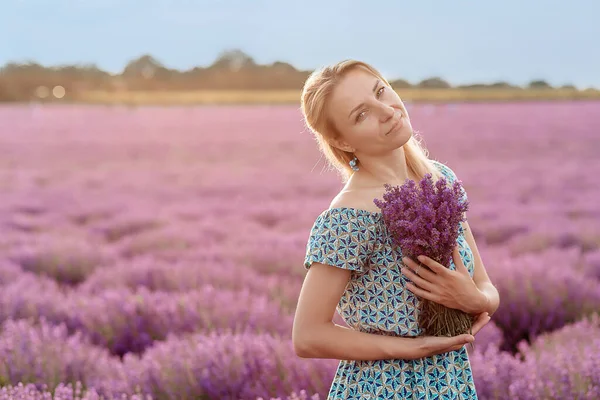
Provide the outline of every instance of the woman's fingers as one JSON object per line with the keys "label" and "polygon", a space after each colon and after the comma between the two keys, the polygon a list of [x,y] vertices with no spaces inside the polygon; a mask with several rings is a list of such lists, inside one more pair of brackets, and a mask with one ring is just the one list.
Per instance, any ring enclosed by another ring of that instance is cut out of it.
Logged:
{"label": "woman's fingers", "polygon": [[444,352],[459,350],[464,346],[475,341],[475,337],[469,334],[465,334],[463,335],[456,336],[457,339],[455,344],[445,349],[441,351]]}
{"label": "woman's fingers", "polygon": [[440,349],[440,350],[435,353],[437,354],[441,354],[453,351],[457,351],[464,347],[467,344],[460,344],[448,348]]}
{"label": "woman's fingers", "polygon": [[421,355],[424,356],[432,356],[430,355],[440,354],[452,351],[459,350],[464,346],[475,341],[475,337],[470,334],[461,334],[453,337],[439,336],[426,336],[421,338]]}
{"label": "woman's fingers", "polygon": [[473,342],[475,339],[473,335],[469,334],[463,334],[455,337],[456,339],[457,344],[465,344]]}
{"label": "woman's fingers", "polygon": [[446,349],[442,350],[441,353],[445,353],[453,351],[457,351],[461,349],[461,348],[465,346],[464,343],[463,345],[459,345]]}
{"label": "woman's fingers", "polygon": [[468,334],[465,334],[452,337],[435,337],[436,343],[430,354],[439,354],[447,352],[461,349],[465,344],[471,343],[475,340],[474,336]]}
{"label": "woman's fingers", "polygon": [[491,318],[487,312],[486,312],[479,314],[472,327],[472,334],[474,335],[482,329],[491,319]]}
{"label": "woman's fingers", "polygon": [[474,336],[469,334],[463,334],[458,336],[450,337],[439,337],[442,339],[439,344],[441,350],[448,348],[453,348],[455,347],[459,349],[466,344],[471,343],[475,340]]}
{"label": "woman's fingers", "polygon": [[451,337],[440,336],[432,337],[425,337],[426,344],[425,346],[426,354],[429,355],[439,354],[447,352],[459,350],[464,346],[475,341],[475,336],[491,319],[488,313],[485,312],[478,315],[472,326],[472,334],[463,334]]}

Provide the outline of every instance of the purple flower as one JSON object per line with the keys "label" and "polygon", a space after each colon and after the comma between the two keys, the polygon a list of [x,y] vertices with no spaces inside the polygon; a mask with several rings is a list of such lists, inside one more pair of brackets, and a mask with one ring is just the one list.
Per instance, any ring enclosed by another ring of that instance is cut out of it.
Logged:
{"label": "purple flower", "polygon": [[[264,398],[269,399],[276,396],[288,396],[292,393],[304,390],[308,393],[326,395],[334,377],[338,361],[331,359],[303,359],[296,356],[290,339],[278,338],[270,334],[242,333],[237,334],[229,333],[218,334],[213,332],[209,334],[199,334],[171,336],[165,341],[157,343],[140,357],[130,354],[124,356],[123,367],[128,373],[128,380],[130,387],[139,387],[142,393],[150,393],[154,398],[193,399],[198,398],[232,400]],[[291,396],[290,400],[299,398]]]}
{"label": "purple flower", "polygon": [[600,349],[600,314],[593,314],[578,321],[551,332],[538,336],[531,345],[526,340],[520,341],[517,354],[513,355],[508,352],[502,351],[496,346],[490,346],[484,350],[480,348],[469,354],[478,397],[484,400],[498,400],[508,398],[518,400],[553,399],[598,399],[600,395],[600,362],[598,356]]}
{"label": "purple flower", "polygon": [[181,334],[185,333],[214,331],[253,332],[265,332],[287,336],[291,333],[292,315],[281,310],[279,302],[247,289],[229,290],[218,289],[209,284],[182,292],[151,291],[142,285],[134,289],[123,287],[103,290],[92,296],[86,293],[73,290],[63,293],[54,280],[24,272],[14,283],[4,286],[0,293],[0,322],[10,319],[43,318],[54,324],[64,323],[70,334],[79,331],[84,334],[95,344],[109,349],[111,353],[120,356],[128,352],[141,353],[157,340],[163,340],[171,333]]}
{"label": "purple flower", "polygon": [[[47,384],[47,389],[52,389],[61,383],[75,383],[79,381],[87,387],[92,387],[106,394],[114,394],[131,392],[124,379],[126,371],[122,369],[122,365],[119,359],[110,355],[106,349],[92,345],[86,337],[79,332],[70,336],[65,325],[54,325],[42,318],[35,323],[31,320],[7,321],[0,325],[0,385],[7,384],[16,385],[20,382],[24,384],[31,383],[38,385],[38,389]],[[8,393],[0,391],[0,399]],[[25,389],[20,389],[22,393],[26,393]]]}
{"label": "purple flower", "polygon": [[109,395],[102,395],[93,388],[84,389],[82,382],[78,381],[74,385],[71,383],[67,384],[61,383],[52,391],[48,390],[50,388],[43,388],[48,385],[37,385],[43,387],[40,389],[34,384],[30,383],[26,384],[20,383],[16,385],[9,385],[0,388],[0,400],[10,400],[17,399],[38,400],[57,399],[66,400],[99,400],[103,398],[107,400],[152,400],[151,395],[145,395],[135,394],[130,396],[125,394]]}
{"label": "purple flower", "polygon": [[463,217],[469,206],[469,202],[463,196],[462,186],[459,181],[454,181],[449,189],[446,179],[442,176],[434,185],[431,173],[427,173],[418,185],[414,181],[410,180],[400,186],[384,185],[386,191],[383,196],[383,201],[375,198],[374,202],[382,211],[382,216],[388,230],[397,245],[401,248],[403,255],[415,259],[419,255],[423,254],[437,261],[442,265],[449,266],[460,230],[460,222],[465,221]]}
{"label": "purple flower", "polygon": [[[374,203],[382,210],[382,218],[395,244],[400,247],[403,256],[415,259],[420,255],[425,255],[449,268],[453,251],[456,246],[464,214],[468,209],[468,201],[460,183],[456,178],[449,188],[446,179],[442,176],[434,185],[431,173],[427,173],[418,185],[410,179],[400,186],[384,185],[386,191],[383,196],[384,200],[375,199]],[[423,335],[432,336],[453,336],[471,331],[472,317],[461,310],[451,309],[423,298],[418,304],[419,324]]]}
{"label": "purple flower", "polygon": [[534,254],[510,258],[499,256],[491,257],[487,264],[489,276],[495,283],[502,300],[498,309],[494,314],[493,321],[504,331],[504,341],[500,349],[514,352],[518,343],[523,339],[531,341],[539,334],[556,330],[600,309],[600,283],[595,279],[591,279],[571,266],[564,267],[562,259],[557,263],[558,251]]}
{"label": "purple flower", "polygon": [[20,266],[23,270],[50,277],[59,282],[74,285],[81,283],[97,268],[114,260],[113,254],[94,243],[85,240],[66,237],[46,235],[40,235],[33,244],[22,244],[15,247],[8,258],[11,262]]}
{"label": "purple flower", "polygon": [[[321,398],[318,393],[311,396],[308,394],[306,390],[300,390],[300,392],[296,393],[297,392],[292,392],[289,396],[272,398],[269,400],[320,400]],[[258,400],[267,400],[264,398],[259,396],[255,399]]]}

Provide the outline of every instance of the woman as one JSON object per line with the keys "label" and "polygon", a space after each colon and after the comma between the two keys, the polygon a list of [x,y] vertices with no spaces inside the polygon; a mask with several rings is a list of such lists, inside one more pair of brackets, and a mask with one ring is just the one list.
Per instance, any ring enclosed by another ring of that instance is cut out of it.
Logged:
{"label": "woman", "polygon": [[[474,336],[488,321],[499,305],[499,295],[488,277],[467,222],[463,222],[450,268],[445,268],[431,259],[424,262],[432,271],[419,271],[414,261],[403,258],[401,250],[393,245],[373,200],[382,197],[385,183],[400,185],[407,179],[418,181],[429,171],[435,179],[444,176],[451,182],[458,178],[444,163],[428,159],[426,152],[414,138],[409,116],[400,98],[376,69],[363,62],[347,60],[313,72],[306,82],[302,94],[302,111],[307,125],[315,135],[321,150],[342,176],[344,186],[331,202],[330,206],[317,217],[310,233],[304,265],[308,271],[299,297],[292,333],[296,355],[305,358],[332,358],[341,360],[327,399],[477,399],[466,344],[474,341]],[[416,313],[420,298],[426,298],[444,305],[478,315],[472,333],[449,337],[419,336]],[[336,309],[351,329],[334,324],[332,320]]]}

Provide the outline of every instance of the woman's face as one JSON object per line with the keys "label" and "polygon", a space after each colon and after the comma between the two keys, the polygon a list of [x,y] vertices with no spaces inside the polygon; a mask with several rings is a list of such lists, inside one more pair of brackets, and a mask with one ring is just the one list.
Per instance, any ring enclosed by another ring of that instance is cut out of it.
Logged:
{"label": "woman's face", "polygon": [[342,137],[338,139],[338,144],[343,151],[373,154],[388,152],[403,145],[409,140],[413,133],[408,114],[401,100],[395,91],[370,73],[361,68],[357,68],[348,72],[340,81],[332,93],[328,107],[329,116]]}

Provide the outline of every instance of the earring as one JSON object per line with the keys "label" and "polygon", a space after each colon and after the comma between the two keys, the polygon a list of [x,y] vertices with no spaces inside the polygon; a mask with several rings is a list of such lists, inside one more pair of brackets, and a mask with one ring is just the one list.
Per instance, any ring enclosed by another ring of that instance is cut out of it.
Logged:
{"label": "earring", "polygon": [[359,166],[358,168],[357,163],[358,160],[356,156],[349,162],[350,167],[351,165],[352,170],[357,171],[359,170]]}

